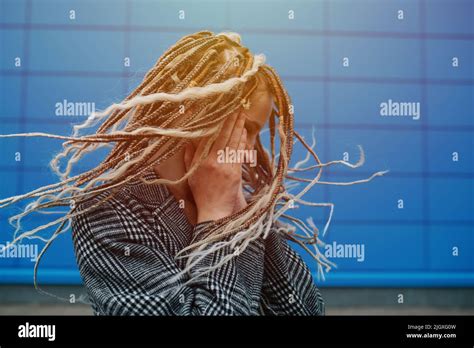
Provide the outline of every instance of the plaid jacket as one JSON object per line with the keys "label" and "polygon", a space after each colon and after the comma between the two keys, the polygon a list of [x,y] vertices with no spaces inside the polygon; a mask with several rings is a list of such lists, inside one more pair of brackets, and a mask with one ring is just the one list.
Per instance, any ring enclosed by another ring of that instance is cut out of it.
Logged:
{"label": "plaid jacket", "polygon": [[[115,196],[99,207],[73,218],[72,225],[74,248],[77,262],[82,279],[86,287],[95,315],[324,315],[324,302],[312,278],[310,271],[300,257],[279,234],[270,232],[266,239],[260,238],[250,243],[246,249],[221,267],[209,273],[190,286],[180,286],[186,279],[173,283],[168,280],[183,268],[185,259],[173,259],[177,252],[192,242],[201,238],[208,222],[204,222],[194,226],[190,225],[179,204],[164,185],[147,185],[138,180],[128,184]],[[198,267],[212,264],[230,250],[220,249],[204,259]],[[81,205],[78,209],[85,209],[98,201],[91,201]],[[149,180],[156,177],[151,171],[144,177]],[[179,292],[168,294],[168,290],[178,288]]]}

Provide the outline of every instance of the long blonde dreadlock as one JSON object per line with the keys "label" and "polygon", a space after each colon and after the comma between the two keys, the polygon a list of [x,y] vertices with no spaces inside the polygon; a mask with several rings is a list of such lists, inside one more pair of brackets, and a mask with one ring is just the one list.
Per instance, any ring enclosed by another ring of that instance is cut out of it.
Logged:
{"label": "long blonde dreadlock", "polygon": [[[323,168],[333,164],[341,164],[354,168],[364,163],[363,150],[358,163],[353,164],[343,161],[321,162],[313,149],[315,144],[308,145],[303,137],[295,131],[291,101],[277,73],[266,64],[264,55],[254,55],[240,44],[240,35],[233,33],[221,33],[216,35],[208,31],[202,31],[182,38],[162,55],[137,88],[119,104],[113,104],[101,112],[93,112],[84,124],[75,126],[71,137],[41,133],[11,134],[0,137],[29,136],[41,136],[65,140],[62,151],[51,160],[51,168],[61,179],[58,183],[42,187],[28,193],[0,200],[0,209],[29,198],[33,200],[21,213],[10,218],[16,229],[11,245],[25,238],[34,238],[38,232],[53,226],[59,226],[46,243],[35,265],[34,282],[36,287],[36,272],[40,258],[55,238],[69,229],[71,218],[96,208],[108,200],[128,182],[141,177],[146,171],[170,158],[193,138],[208,137],[207,145],[200,159],[181,179],[174,181],[159,178],[146,184],[175,184],[185,181],[196,169],[205,157],[227,118],[244,105],[260,79],[265,79],[275,100],[269,122],[270,154],[266,151],[257,135],[255,149],[259,160],[256,167],[243,164],[243,184],[250,201],[246,208],[227,217],[213,222],[204,239],[180,251],[176,257],[187,257],[186,273],[207,254],[228,246],[235,250],[210,268],[201,270],[191,276],[191,280],[218,267],[243,251],[252,240],[270,233],[271,227],[280,216],[291,222],[277,231],[301,246],[313,256],[318,263],[318,274],[322,274],[323,267],[328,270],[334,265],[323,256],[318,247],[324,244],[318,237],[318,230],[311,219],[307,223],[285,214],[292,202],[311,206],[330,207],[330,213],[323,235],[329,226],[333,209],[332,203],[313,203],[302,200],[301,196],[316,184],[344,185],[365,182],[386,172],[378,172],[367,179],[346,183],[320,182]],[[45,212],[54,207],[69,207],[60,218],[18,235],[23,217],[34,212]],[[70,174],[73,166],[86,154],[111,145],[112,149],[97,167],[74,176]],[[308,150],[308,156],[293,168],[288,167],[295,139]],[[285,179],[309,184],[297,195],[290,194],[285,187]],[[313,180],[298,178],[288,174],[306,171],[318,169],[317,176]],[[99,197],[99,201],[86,209],[78,208],[82,203]],[[82,130],[99,124],[94,134],[80,135]],[[316,161],[316,165],[300,168],[311,157]],[[63,172],[60,168],[61,159],[68,159]],[[280,140],[277,154],[275,138]],[[298,228],[303,234],[296,233]]]}

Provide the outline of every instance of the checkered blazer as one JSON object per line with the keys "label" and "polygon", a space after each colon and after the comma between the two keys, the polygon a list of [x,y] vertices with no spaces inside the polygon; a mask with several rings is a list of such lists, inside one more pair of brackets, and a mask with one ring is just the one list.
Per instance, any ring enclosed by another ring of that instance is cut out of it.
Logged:
{"label": "checkered blazer", "polygon": [[[185,276],[174,282],[169,279],[183,269],[185,260],[174,258],[178,251],[202,238],[209,221],[191,226],[179,204],[164,185],[149,185],[137,180],[128,184],[109,200],[99,207],[73,218],[72,225],[74,248],[78,267],[89,296],[95,315],[324,315],[324,302],[307,266],[281,235],[272,231],[265,240],[261,237],[251,242],[247,248],[224,265],[202,277],[190,285],[181,286],[186,280]],[[211,266],[222,256],[231,252],[224,248],[213,253],[201,261],[196,267]],[[86,209],[104,198],[105,193],[95,199],[81,204],[78,209]],[[144,175],[147,180],[156,178],[152,171]]]}

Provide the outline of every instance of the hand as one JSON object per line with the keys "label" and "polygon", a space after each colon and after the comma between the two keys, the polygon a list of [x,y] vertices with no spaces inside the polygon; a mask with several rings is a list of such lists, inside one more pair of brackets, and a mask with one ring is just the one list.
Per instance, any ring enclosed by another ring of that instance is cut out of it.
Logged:
{"label": "hand", "polygon": [[[220,163],[218,160],[218,150],[225,150],[226,146],[231,151],[245,150],[247,143],[247,132],[244,127],[245,121],[245,117],[243,113],[237,112],[226,120],[220,133],[212,145],[208,155],[192,175],[188,179],[188,183],[193,195],[198,214],[197,223],[220,219],[230,215],[236,211],[242,209],[246,204],[242,191],[242,163]],[[196,148],[191,144],[186,147],[184,157],[185,166],[187,171],[198,161],[209,138],[203,138],[199,143]]]}

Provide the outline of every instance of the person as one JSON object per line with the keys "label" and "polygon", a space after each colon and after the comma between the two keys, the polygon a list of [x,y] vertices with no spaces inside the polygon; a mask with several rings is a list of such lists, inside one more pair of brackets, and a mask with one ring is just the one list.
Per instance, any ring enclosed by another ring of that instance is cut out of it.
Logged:
{"label": "person", "polygon": [[[96,315],[324,315],[324,302],[308,267],[279,231],[285,226],[277,221],[272,221],[266,236],[254,232],[243,251],[231,246],[231,238],[209,242],[199,252],[204,256],[187,266],[185,258],[177,258],[180,252],[192,245],[206,240],[208,230],[216,222],[243,211],[249,205],[245,193],[244,166],[252,169],[248,160],[259,139],[259,134],[272,115],[274,109],[273,92],[268,78],[258,72],[243,101],[224,119],[215,139],[210,141],[211,136],[194,138],[163,161],[159,161],[141,175],[124,185],[113,195],[107,190],[79,205],[78,210],[86,212],[72,218],[73,239],[78,266]],[[219,68],[232,61],[231,52],[237,49],[243,54],[248,54],[248,50],[241,48],[238,41],[224,35],[217,37],[224,44],[215,59]],[[183,114],[188,125],[192,124],[193,114],[200,106],[196,103]],[[191,65],[199,64],[199,60],[217,49],[210,46],[197,55]],[[218,159],[225,150],[244,161]],[[205,36],[208,42],[217,36],[207,34],[192,36],[194,42]],[[139,115],[135,114],[136,121],[151,114],[153,109],[145,110]],[[197,167],[187,180],[181,180],[197,163]],[[176,80],[184,81],[178,69],[174,74]],[[158,148],[155,158],[165,153],[166,149]],[[169,65],[178,66],[180,61],[176,57]],[[239,72],[230,66],[230,76]],[[189,50],[182,54],[182,59],[190,55]],[[155,112],[156,119],[162,116],[162,112]],[[229,261],[222,262],[228,255],[233,255]],[[169,184],[154,183],[161,179]],[[237,98],[231,94],[229,101]]]}

